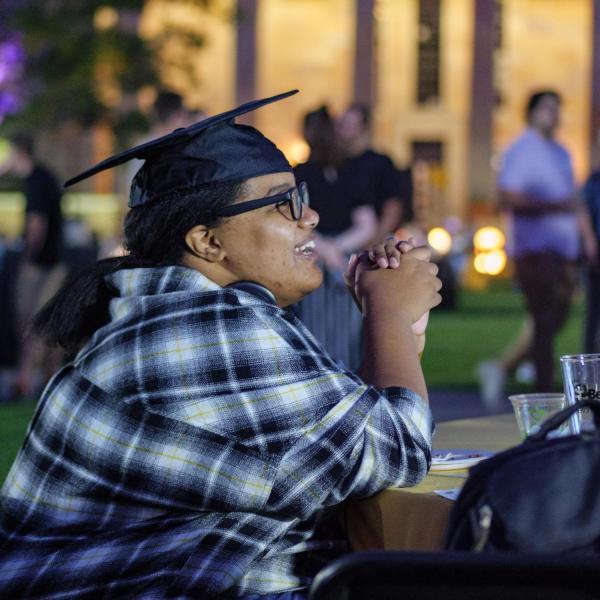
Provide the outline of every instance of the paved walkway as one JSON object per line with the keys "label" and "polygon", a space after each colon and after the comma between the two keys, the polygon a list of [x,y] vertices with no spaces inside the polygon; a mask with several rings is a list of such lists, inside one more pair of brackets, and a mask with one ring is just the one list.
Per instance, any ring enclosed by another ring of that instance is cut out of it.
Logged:
{"label": "paved walkway", "polygon": [[500,406],[497,410],[491,411],[485,408],[482,403],[478,391],[470,389],[464,390],[429,389],[429,396],[431,409],[435,420],[439,422],[464,418],[471,418],[493,414],[512,412],[512,408],[507,398],[505,405]]}

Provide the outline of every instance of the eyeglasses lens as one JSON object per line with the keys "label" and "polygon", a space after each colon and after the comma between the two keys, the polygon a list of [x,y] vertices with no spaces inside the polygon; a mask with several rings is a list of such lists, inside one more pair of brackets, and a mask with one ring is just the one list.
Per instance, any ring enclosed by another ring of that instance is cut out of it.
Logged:
{"label": "eyeglasses lens", "polygon": [[303,205],[309,206],[309,201],[308,190],[305,182],[301,182],[299,186],[293,190],[292,189],[291,198],[292,212],[294,219],[298,220],[301,219],[303,212]]}

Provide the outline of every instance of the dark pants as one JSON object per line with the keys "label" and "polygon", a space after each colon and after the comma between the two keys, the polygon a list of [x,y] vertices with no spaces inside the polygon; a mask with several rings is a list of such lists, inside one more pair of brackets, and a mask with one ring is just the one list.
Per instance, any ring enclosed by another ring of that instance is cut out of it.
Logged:
{"label": "dark pants", "polygon": [[600,265],[596,264],[588,267],[587,274],[586,305],[586,311],[584,335],[584,353],[598,353],[600,350]]}
{"label": "dark pants", "polygon": [[553,391],[554,363],[554,339],[566,321],[571,303],[575,282],[575,268],[573,263],[553,253],[536,253],[525,255],[515,259],[517,279],[525,296],[527,308],[534,322],[534,336],[531,348],[531,355],[536,371],[537,392]]}

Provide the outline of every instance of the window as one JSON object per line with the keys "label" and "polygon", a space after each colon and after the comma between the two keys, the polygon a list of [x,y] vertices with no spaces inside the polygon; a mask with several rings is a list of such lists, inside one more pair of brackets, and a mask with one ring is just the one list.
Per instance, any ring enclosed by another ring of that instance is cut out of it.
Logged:
{"label": "window", "polygon": [[440,0],[419,0],[419,7],[417,88],[417,104],[438,103],[440,94]]}

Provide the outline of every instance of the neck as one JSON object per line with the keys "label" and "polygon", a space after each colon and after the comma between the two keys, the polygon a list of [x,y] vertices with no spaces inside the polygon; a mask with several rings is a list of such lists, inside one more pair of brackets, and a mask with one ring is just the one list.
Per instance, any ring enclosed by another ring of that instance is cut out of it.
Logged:
{"label": "neck", "polygon": [[550,129],[550,130],[533,125],[530,125],[531,128],[538,133],[538,134],[546,139],[552,139],[554,136],[554,129]]}
{"label": "neck", "polygon": [[368,137],[362,137],[350,142],[347,146],[347,154],[352,157],[357,156],[365,152],[370,146]]}

